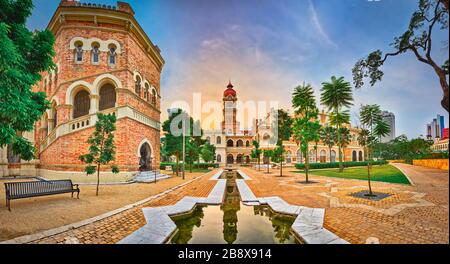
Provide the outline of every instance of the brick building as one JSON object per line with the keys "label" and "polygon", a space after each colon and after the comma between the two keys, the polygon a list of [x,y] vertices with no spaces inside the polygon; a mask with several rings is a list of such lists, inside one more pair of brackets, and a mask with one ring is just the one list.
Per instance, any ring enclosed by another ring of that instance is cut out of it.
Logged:
{"label": "brick building", "polygon": [[[238,97],[233,85],[229,83],[223,94],[223,120],[220,130],[206,130],[203,137],[216,147],[216,162],[222,165],[231,164],[248,164],[252,161],[251,154],[253,147],[252,142],[255,140],[259,142],[261,149],[275,149],[277,140],[273,136],[274,132],[271,126],[272,121],[269,114],[263,119],[258,120],[254,122],[253,127],[249,130],[243,130],[237,120],[237,107]],[[334,146],[330,149],[320,141],[316,144],[312,142],[309,147],[309,159],[310,163],[338,162],[338,147]],[[342,151],[344,161],[361,161],[365,160],[364,148],[359,145],[357,139],[360,129],[346,125],[350,132],[350,143]],[[285,156],[285,163],[291,165],[298,163],[304,163],[305,159],[302,154],[296,142],[292,140],[282,142],[286,151]],[[329,116],[323,111],[319,114],[320,124],[323,126],[329,126]],[[261,155],[261,163],[267,163],[268,161],[263,159]]]}
{"label": "brick building", "polygon": [[149,170],[160,161],[160,75],[165,62],[161,56],[159,48],[153,44],[134,17],[134,11],[128,3],[118,2],[116,6],[80,3],[73,0],[62,0],[47,27],[55,35],[56,69],[42,74],[42,81],[35,85],[34,91],[45,91],[52,106],[35,126],[35,131],[26,135],[36,146],[38,159],[31,162],[21,162],[19,158],[13,156],[7,148],[0,151],[0,176],[26,175],[30,176],[63,175],[83,173],[84,166],[77,158],[88,151],[87,139],[93,132],[98,112],[117,115],[117,130],[115,134],[116,154],[116,163],[123,174],[130,175],[142,170]]}

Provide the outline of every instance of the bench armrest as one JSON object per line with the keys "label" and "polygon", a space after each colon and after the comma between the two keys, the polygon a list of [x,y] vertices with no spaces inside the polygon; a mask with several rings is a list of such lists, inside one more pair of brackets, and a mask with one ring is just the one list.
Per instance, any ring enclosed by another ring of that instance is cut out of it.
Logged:
{"label": "bench armrest", "polygon": [[73,184],[73,188],[79,189],[79,184]]}

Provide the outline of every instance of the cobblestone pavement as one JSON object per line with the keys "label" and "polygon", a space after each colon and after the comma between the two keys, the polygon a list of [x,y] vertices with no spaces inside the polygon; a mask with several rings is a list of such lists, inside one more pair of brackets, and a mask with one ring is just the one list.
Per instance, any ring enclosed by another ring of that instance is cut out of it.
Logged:
{"label": "cobblestone pavement", "polygon": [[215,172],[215,170],[204,175],[200,178],[172,192],[148,202],[140,206],[133,208],[112,216],[85,226],[31,242],[31,244],[114,244],[146,224],[141,208],[148,207],[170,205],[174,204],[181,199],[186,196],[206,197],[217,182],[208,180]]}
{"label": "cobblestone pavement", "polygon": [[[367,189],[367,181],[332,178],[312,175],[310,179],[316,183],[303,185],[304,175],[297,173],[287,167],[284,171],[285,176],[279,178],[277,170],[269,174],[249,168],[240,168],[253,179],[246,182],[257,197],[278,196],[292,204],[318,208],[326,208],[324,227],[328,229],[347,241],[360,244],[367,243],[449,243],[449,213],[448,172],[439,170],[413,166],[404,164],[394,164],[400,169],[414,182],[413,186],[375,182],[372,183],[374,191],[388,193],[392,196],[380,201],[372,201],[355,197],[348,195]],[[160,206],[174,204],[185,196],[206,197],[217,182],[208,180],[216,171],[204,175],[199,179],[183,187],[140,206],[82,227],[38,240],[31,243],[71,243],[102,244],[115,243],[127,236],[145,224],[145,220],[141,209],[145,207]]]}
{"label": "cobblestone pavement", "polygon": [[304,180],[304,174],[294,173],[295,169],[284,169],[284,177],[278,177],[280,171],[276,170],[269,174],[247,168],[243,169],[253,180],[247,182],[250,187],[257,197],[278,195],[289,203],[311,207],[319,207],[326,208],[324,227],[350,242],[360,244],[374,241],[385,244],[396,243],[416,243],[420,244],[429,243],[449,243],[449,176],[447,171],[414,166],[405,164],[394,164],[400,169],[414,182],[413,186],[406,185],[372,182],[373,191],[389,193],[391,196],[380,201],[373,201],[349,196],[353,193],[367,190],[367,181],[353,180],[315,176],[309,177],[315,184],[305,184],[299,183]]}

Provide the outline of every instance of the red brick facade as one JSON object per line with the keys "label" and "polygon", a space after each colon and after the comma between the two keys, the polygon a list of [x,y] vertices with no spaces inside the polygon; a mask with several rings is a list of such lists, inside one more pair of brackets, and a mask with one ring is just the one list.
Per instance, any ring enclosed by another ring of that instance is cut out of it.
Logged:
{"label": "red brick facade", "polygon": [[[96,117],[96,113],[100,111],[101,89],[109,85],[114,86],[115,96],[115,106],[102,111],[106,113],[114,113],[118,118],[115,136],[116,152],[116,162],[121,171],[127,173],[139,171],[140,147],[147,142],[150,146],[153,165],[159,164],[160,138],[160,76],[164,61],[161,57],[157,46],[153,45],[134,18],[134,12],[128,4],[118,2],[118,7],[94,6],[82,5],[76,2],[63,0],[47,27],[54,33],[56,39],[54,60],[58,70],[43,74],[42,81],[35,86],[35,90],[46,91],[49,100],[54,105],[40,121],[36,123],[35,136],[39,159],[38,167],[44,170],[81,172],[84,167],[77,157],[88,152],[87,138],[93,133]],[[73,117],[77,107],[75,96],[81,91],[89,92],[89,113],[77,118]],[[140,94],[136,94],[136,75],[141,79]],[[82,60],[76,60],[77,48],[82,45]],[[99,52],[98,62],[94,60],[94,48],[98,48]],[[110,56],[115,57],[115,63],[111,63]],[[57,125],[53,123],[56,115]],[[148,96],[144,93],[148,88]]]}

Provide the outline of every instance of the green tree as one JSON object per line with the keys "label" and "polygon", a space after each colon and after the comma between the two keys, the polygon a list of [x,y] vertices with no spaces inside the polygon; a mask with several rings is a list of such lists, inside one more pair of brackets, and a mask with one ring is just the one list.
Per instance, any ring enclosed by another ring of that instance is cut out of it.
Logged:
{"label": "green tree", "polygon": [[201,148],[202,147],[197,144],[196,143],[193,138],[189,138],[191,139],[186,139],[185,159],[185,163],[189,165],[189,169],[190,173],[192,173],[193,165],[196,160],[197,162],[200,156]]}
{"label": "green tree", "polygon": [[26,20],[31,14],[33,7],[32,0],[13,1],[9,0],[0,0],[0,7],[0,80],[0,148],[10,145],[13,154],[18,155],[24,160],[30,160],[34,158],[35,146],[21,135],[25,132],[33,131],[35,122],[37,122],[49,107],[49,103],[44,92],[32,92],[32,88],[41,78],[41,73],[55,68],[52,59],[55,53],[53,49],[54,37],[50,30],[30,32],[26,26]]}
{"label": "green tree", "polygon": [[254,140],[252,143],[253,147],[254,147],[251,152],[251,156],[253,159],[257,159],[258,165],[258,170],[260,170],[260,159],[262,152],[260,148],[260,145],[258,141]]}
{"label": "green tree", "polygon": [[[200,128],[199,122],[194,122],[193,118],[191,117],[185,112],[180,109],[176,109],[169,114],[169,119],[164,122],[162,127],[165,134],[165,147],[167,155],[172,155],[176,157],[176,175],[179,176],[179,166],[180,158],[183,153],[183,137],[184,135],[185,144],[186,160],[183,160],[183,164],[191,162],[190,164],[199,159],[200,147],[202,143],[201,136],[203,132]],[[194,135],[194,132],[199,132],[199,135]],[[191,153],[193,157],[188,154]],[[184,178],[184,171],[183,176]]]}
{"label": "green tree", "polygon": [[[364,128],[360,130],[357,140],[359,145],[364,148],[365,155],[368,155],[368,147],[370,143],[371,138],[370,131],[367,129]],[[370,174],[370,167],[369,169],[370,163],[368,165],[368,179],[369,195],[370,195],[374,194],[372,192]],[[369,163],[371,161],[369,161],[367,157],[367,159]]]}
{"label": "green tree", "polygon": [[273,156],[273,150],[268,149],[264,149],[266,150],[263,150],[263,156],[266,161],[267,159],[267,173],[269,173],[270,165],[270,161]]}
{"label": "green tree", "polygon": [[327,107],[329,111],[333,114],[331,119],[331,123],[336,126],[337,132],[337,136],[339,162],[339,171],[342,172],[344,168],[343,167],[342,155],[341,148],[341,140],[340,129],[343,124],[349,123],[349,115],[347,111],[342,112],[343,108],[347,108],[353,105],[353,101],[352,88],[349,82],[345,82],[344,77],[336,78],[334,75],[331,79],[331,82],[326,82],[322,83],[321,96],[321,104]]}
{"label": "green tree", "polygon": [[[371,185],[371,169],[372,165],[371,163],[372,159],[373,148],[377,141],[377,138],[374,133],[374,129],[377,123],[382,122],[382,116],[381,111],[379,105],[373,104],[375,105],[362,105],[360,112],[360,120],[364,126],[368,127],[369,135],[365,137],[366,142],[359,142],[362,143],[366,146],[367,151],[368,167],[367,165],[368,172],[369,196],[373,196]],[[359,136],[361,137],[361,133]]]}
{"label": "green tree", "polygon": [[[382,120],[377,121],[374,128],[373,132],[376,137],[378,142],[381,143],[381,141],[382,137],[387,136],[390,132],[390,128],[388,124],[381,119]],[[380,148],[380,152],[381,154],[381,150]],[[380,155],[379,158],[381,158]],[[380,165],[381,167],[381,164]]]}
{"label": "green tree", "polygon": [[[88,175],[92,175],[97,173],[97,177],[96,196],[98,196],[99,192],[100,174],[101,166],[107,165],[111,162],[115,160],[115,150],[116,148],[114,144],[114,133],[116,130],[115,122],[116,124],[116,117],[113,115],[105,115],[99,112],[97,115],[98,120],[95,125],[95,129],[94,133],[90,136],[87,142],[90,145],[88,153],[79,157],[80,161],[87,164],[85,171]],[[113,173],[117,174],[120,171],[116,165],[112,165],[111,168]]]}
{"label": "green tree", "polygon": [[[357,61],[353,69],[353,78],[356,89],[364,86],[364,79],[369,78],[371,86],[375,86],[376,82],[383,80],[384,72],[380,69],[389,58],[410,52],[421,62],[431,67],[438,77],[443,94],[443,98],[440,105],[449,112],[449,87],[447,77],[449,73],[448,68],[448,56],[446,61],[439,63],[433,56],[432,48],[434,43],[432,35],[433,31],[437,27],[448,34],[448,16],[449,10],[448,6],[449,0],[419,0],[418,9],[412,15],[407,29],[401,36],[395,37],[391,45],[394,50],[385,54],[379,49],[371,53],[365,58]],[[448,40],[444,45],[444,49],[448,49]]]}
{"label": "green tree", "polygon": [[334,147],[337,141],[337,135],[335,127],[327,126],[326,127],[322,127],[320,131],[319,132],[320,138],[323,143],[324,144],[328,147],[329,151],[329,157],[330,163],[332,160],[331,153],[332,151],[333,145]]}
{"label": "green tree", "polygon": [[345,127],[342,127],[338,130],[340,130],[341,140],[339,144],[341,149],[342,149],[342,152],[345,153],[345,148],[350,144],[351,140],[350,130],[349,129]]}
{"label": "green tree", "polygon": [[207,142],[202,146],[201,151],[201,156],[202,158],[206,163],[213,162],[215,158],[216,147],[208,142]]}
{"label": "green tree", "polygon": [[287,141],[291,139],[292,133],[292,123],[293,121],[291,117],[288,112],[280,108],[277,112],[277,119],[276,117],[277,124],[278,138],[277,143],[277,147],[274,153],[274,158],[273,156],[274,162],[279,162],[280,164],[280,175],[282,178],[283,174],[283,169],[284,155],[285,151],[284,150],[283,141]]}
{"label": "green tree", "polygon": [[302,153],[305,158],[305,166],[306,182],[309,182],[309,142],[315,142],[319,137],[319,133],[320,125],[318,119],[319,110],[318,110],[312,86],[304,83],[304,84],[297,87],[295,89],[292,100],[292,105],[295,110],[296,116],[294,119],[292,132],[293,134],[293,138],[299,146]]}

